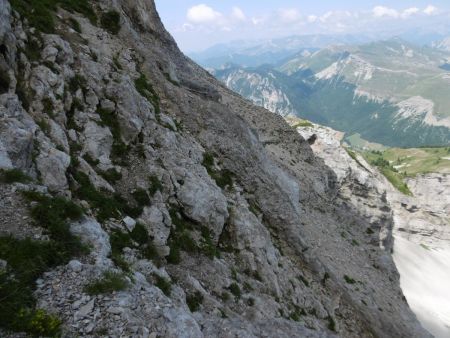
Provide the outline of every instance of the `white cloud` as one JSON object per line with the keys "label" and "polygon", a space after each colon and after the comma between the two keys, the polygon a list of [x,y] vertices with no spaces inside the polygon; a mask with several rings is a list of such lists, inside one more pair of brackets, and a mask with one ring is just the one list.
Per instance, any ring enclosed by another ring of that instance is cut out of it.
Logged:
{"label": "white cloud", "polygon": [[424,10],[423,12],[428,15],[432,15],[437,13],[438,12],[438,8],[436,8],[436,7],[432,5],[428,5]]}
{"label": "white cloud", "polygon": [[382,6],[377,6],[373,8],[372,12],[374,17],[388,17],[397,18],[399,15],[398,11],[394,9]]}
{"label": "white cloud", "polygon": [[233,19],[235,19],[239,21],[244,21],[246,20],[246,16],[242,10],[238,7],[233,7],[232,10],[232,14],[231,14]]}
{"label": "white cloud", "polygon": [[412,7],[403,11],[401,15],[403,19],[404,18],[407,18],[420,12],[420,9],[416,7]]}
{"label": "white cloud", "polygon": [[279,11],[279,15],[282,21],[287,22],[292,22],[296,21],[300,19],[300,14],[298,10],[293,8],[289,9],[280,9]]}
{"label": "white cloud", "polygon": [[222,14],[221,13],[216,11],[212,8],[204,4],[200,4],[190,8],[187,13],[187,19],[192,22],[195,23],[208,23],[213,22],[222,18]]}
{"label": "white cloud", "polygon": [[331,11],[329,11],[327,12],[320,17],[320,19],[322,22],[326,22],[333,14],[333,12]]}
{"label": "white cloud", "polygon": [[313,23],[317,21],[318,19],[319,18],[315,15],[309,15],[307,18],[307,20],[309,23]]}

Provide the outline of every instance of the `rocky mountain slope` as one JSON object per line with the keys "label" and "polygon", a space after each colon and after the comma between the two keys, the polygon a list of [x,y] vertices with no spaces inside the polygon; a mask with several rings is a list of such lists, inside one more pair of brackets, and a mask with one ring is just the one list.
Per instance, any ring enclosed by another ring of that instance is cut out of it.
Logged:
{"label": "rocky mountain slope", "polygon": [[[20,331],[33,336],[134,337],[429,337],[409,308],[399,286],[399,276],[391,256],[393,217],[387,202],[361,183],[344,183],[312,150],[306,141],[280,117],[255,106],[230,91],[182,54],[160,22],[153,0],[77,1],[65,0],[13,1],[0,0],[0,264],[0,336],[21,337]],[[349,199],[345,191],[351,188],[356,199]]]}
{"label": "rocky mountain slope", "polygon": [[[316,139],[312,148],[319,157],[323,158],[327,165],[334,170],[341,185],[341,194],[344,195],[356,205],[374,199],[385,198],[393,216],[393,231],[395,239],[393,247],[394,259],[401,276],[401,285],[409,304],[423,325],[437,338],[444,338],[450,336],[450,300],[447,296],[446,287],[450,269],[448,258],[450,254],[450,176],[448,172],[450,165],[435,173],[421,174],[407,179],[407,184],[413,196],[404,195],[392,186],[384,176],[369,164],[360,155],[342,147],[343,133],[318,125],[296,127],[298,131],[305,139],[315,135]],[[366,187],[373,194],[362,197],[353,190],[356,184]],[[290,119],[291,124],[295,125],[295,120]]]}
{"label": "rocky mountain slope", "polygon": [[[390,146],[411,147],[430,145],[445,145],[450,143],[450,115],[447,91],[449,87],[449,65],[450,55],[446,52],[426,47],[420,48],[399,39],[395,39],[356,46],[332,46],[308,55],[301,53],[289,59],[281,66],[274,68],[265,67],[254,69],[234,67],[231,71],[218,70],[215,75],[234,90],[245,95],[257,104],[264,103],[273,92],[254,90],[250,92],[246,90],[249,85],[241,80],[245,78],[252,78],[252,88],[258,88],[270,80],[274,92],[279,96],[284,95],[290,103],[291,113],[332,128],[345,131],[350,135],[358,133],[370,141]],[[286,114],[286,108],[275,106],[273,112]],[[260,86],[252,76],[256,73],[260,77]]]}

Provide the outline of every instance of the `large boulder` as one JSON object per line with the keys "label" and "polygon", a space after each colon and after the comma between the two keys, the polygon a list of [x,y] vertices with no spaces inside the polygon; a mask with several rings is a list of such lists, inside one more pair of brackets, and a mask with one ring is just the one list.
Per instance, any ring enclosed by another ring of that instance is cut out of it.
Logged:
{"label": "large boulder", "polygon": [[227,208],[227,201],[220,188],[213,184],[212,181],[201,177],[188,174],[178,192],[178,200],[182,203],[185,214],[193,220],[209,228],[212,232],[213,238],[217,241],[222,231],[225,222],[229,215]]}

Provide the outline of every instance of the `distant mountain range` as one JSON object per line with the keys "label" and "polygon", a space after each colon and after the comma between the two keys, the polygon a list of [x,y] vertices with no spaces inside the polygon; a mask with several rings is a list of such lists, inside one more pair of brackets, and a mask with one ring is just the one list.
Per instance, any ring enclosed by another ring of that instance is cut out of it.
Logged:
{"label": "distant mountain range", "polygon": [[[363,44],[337,45],[314,51],[309,48],[303,48],[296,54],[272,64],[256,67],[246,67],[245,63],[231,64],[216,68],[212,73],[230,88],[260,105],[282,115],[295,115],[344,131],[349,135],[359,133],[364,139],[386,145],[403,147],[433,145],[450,145],[450,53],[445,50],[445,39],[434,45],[439,48],[419,47],[399,38],[389,40],[373,42]],[[260,56],[259,48],[249,49],[246,56],[251,59],[251,51]]]}
{"label": "distant mountain range", "polygon": [[300,51],[315,51],[333,44],[359,44],[371,41],[371,39],[365,36],[343,35],[317,35],[310,35],[294,36],[283,38],[258,41],[237,41],[226,44],[222,44],[216,45],[202,52],[188,54],[190,57],[201,65],[206,68],[219,68],[226,64],[231,63],[246,67],[257,67],[266,64],[277,64],[289,58]]}

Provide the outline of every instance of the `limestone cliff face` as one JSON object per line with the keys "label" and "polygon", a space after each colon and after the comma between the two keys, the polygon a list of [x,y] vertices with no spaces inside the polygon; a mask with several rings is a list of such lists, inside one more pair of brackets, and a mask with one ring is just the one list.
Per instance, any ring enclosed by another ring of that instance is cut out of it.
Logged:
{"label": "limestone cliff face", "polygon": [[355,154],[356,158],[352,158],[341,145],[343,133],[319,125],[298,128],[299,133],[306,138],[316,135],[317,139],[312,147],[316,155],[324,159],[327,165],[334,170],[340,184],[340,194],[347,197],[355,207],[374,219],[380,219],[380,207],[374,207],[381,199],[388,203],[384,211],[391,214],[389,227],[380,232],[380,240],[383,246],[394,252],[394,259],[401,276],[402,289],[411,307],[425,327],[437,338],[444,338],[450,336],[450,300],[447,296],[446,287],[450,269],[448,259],[450,252],[449,230],[450,198],[450,175],[443,173],[431,173],[408,178],[407,183],[414,196],[405,196],[394,188],[383,175],[373,168],[360,156]]}
{"label": "limestone cliff face", "polygon": [[[55,34],[40,34],[9,6],[8,0],[0,0],[0,166],[6,172],[15,167],[32,178],[30,182],[1,184],[0,233],[21,239],[31,236],[37,241],[48,240],[47,230],[33,226],[28,208],[21,191],[36,191],[47,196],[64,196],[83,208],[84,217],[70,223],[70,231],[90,246],[90,254],[79,256],[45,273],[37,280],[34,293],[38,307],[61,318],[64,336],[204,337],[428,337],[408,307],[399,286],[399,277],[390,254],[392,239],[392,216],[386,199],[366,198],[374,192],[363,188],[363,182],[345,179],[334,173],[323,160],[315,155],[306,141],[280,117],[253,105],[227,89],[181,53],[161,23],[152,0],[97,1],[93,7],[98,17],[113,11],[119,15],[120,30],[101,28],[80,14],[59,8],[55,17]],[[86,287],[106,271],[126,275],[127,289],[109,294],[88,294]],[[136,229],[143,229],[148,238],[136,237]],[[5,259],[0,266],[8,271],[9,262]]]}

